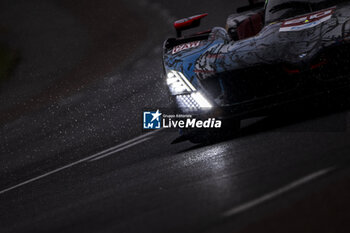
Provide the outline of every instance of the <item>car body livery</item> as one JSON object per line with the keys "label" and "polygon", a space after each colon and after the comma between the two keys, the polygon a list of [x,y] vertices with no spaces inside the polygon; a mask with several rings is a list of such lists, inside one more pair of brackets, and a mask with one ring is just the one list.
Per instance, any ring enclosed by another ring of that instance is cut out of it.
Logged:
{"label": "car body livery", "polygon": [[350,58],[350,2],[343,0],[301,0],[297,1],[277,0],[271,0],[263,7],[236,14],[229,17],[226,29],[217,27],[209,31],[185,37],[181,36],[181,31],[199,25],[199,20],[207,14],[195,16],[175,22],[178,37],[166,40],[164,44],[163,62],[166,82],[178,108],[184,112],[190,112],[199,116],[212,114],[218,117],[227,117],[242,119],[262,110],[267,109],[293,101],[305,99],[349,86]]}

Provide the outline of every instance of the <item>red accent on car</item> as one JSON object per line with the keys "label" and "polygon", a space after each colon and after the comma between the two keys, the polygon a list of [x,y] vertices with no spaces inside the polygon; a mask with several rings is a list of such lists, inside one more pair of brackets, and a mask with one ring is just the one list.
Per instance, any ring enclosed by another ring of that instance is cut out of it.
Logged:
{"label": "red accent on car", "polygon": [[290,74],[296,74],[300,73],[300,70],[298,69],[294,69],[292,70],[286,67],[284,67],[285,71]]}
{"label": "red accent on car", "polygon": [[195,35],[200,35],[207,34],[211,33],[212,30],[210,30],[212,29],[208,30],[196,33]]}
{"label": "red accent on car", "polygon": [[324,61],[322,61],[316,64],[312,65],[311,65],[310,69],[311,67],[311,70],[318,68],[328,63],[327,62],[325,59]]}
{"label": "red accent on car", "polygon": [[191,27],[191,26],[194,22],[199,20],[207,16],[209,14],[207,13],[199,15],[198,15],[183,19],[179,20],[175,22],[174,21],[174,26],[176,30],[180,30],[184,28]]}
{"label": "red accent on car", "polygon": [[333,7],[333,8],[322,10],[305,16],[301,16],[296,18],[285,21],[281,26],[282,28],[285,27],[290,27],[299,26],[308,23],[312,23],[316,21],[318,21],[329,16],[333,15],[333,14],[336,9],[336,7]]}
{"label": "red accent on car", "polygon": [[238,26],[237,31],[239,39],[240,40],[247,39],[247,38],[255,36],[262,30],[263,26],[263,20],[264,22],[263,16],[264,18],[262,11],[251,16],[245,20]]}

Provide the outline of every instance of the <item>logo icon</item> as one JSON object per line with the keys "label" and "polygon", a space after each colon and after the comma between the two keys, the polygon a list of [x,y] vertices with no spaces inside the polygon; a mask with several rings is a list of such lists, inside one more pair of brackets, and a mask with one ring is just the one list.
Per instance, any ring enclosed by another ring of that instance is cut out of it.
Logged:
{"label": "logo icon", "polygon": [[159,112],[159,110],[155,111],[157,112],[143,112],[143,128],[146,129],[160,129],[161,127],[161,117],[162,113]]}

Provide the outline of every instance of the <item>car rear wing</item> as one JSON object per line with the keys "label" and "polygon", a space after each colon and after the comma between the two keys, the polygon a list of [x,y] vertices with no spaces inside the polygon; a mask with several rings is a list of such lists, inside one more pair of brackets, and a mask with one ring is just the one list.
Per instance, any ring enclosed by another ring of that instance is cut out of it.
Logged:
{"label": "car rear wing", "polygon": [[181,37],[182,35],[182,31],[196,27],[200,26],[200,22],[202,18],[206,17],[209,14],[205,13],[203,14],[197,15],[182,19],[178,20],[174,22],[174,27],[176,31],[177,35],[177,37]]}

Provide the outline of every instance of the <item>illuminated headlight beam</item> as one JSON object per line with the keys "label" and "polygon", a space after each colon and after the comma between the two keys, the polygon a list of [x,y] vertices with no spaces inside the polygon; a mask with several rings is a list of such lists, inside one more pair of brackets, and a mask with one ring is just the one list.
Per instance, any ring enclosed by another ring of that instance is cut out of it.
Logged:
{"label": "illuminated headlight beam", "polygon": [[172,94],[175,95],[187,93],[190,93],[197,90],[182,73],[177,71],[172,70],[167,73],[167,79],[166,81],[169,88]]}
{"label": "illuminated headlight beam", "polygon": [[198,92],[195,92],[191,94],[192,98],[196,101],[201,108],[212,108],[212,106],[202,94]]}
{"label": "illuminated headlight beam", "polygon": [[184,74],[178,71],[172,70],[171,70],[167,72],[167,79],[166,81],[171,93],[171,94],[176,96],[178,101],[180,102],[183,107],[192,109],[199,108],[199,109],[203,108],[212,108],[212,104],[199,92],[197,90],[192,84],[185,76]]}

